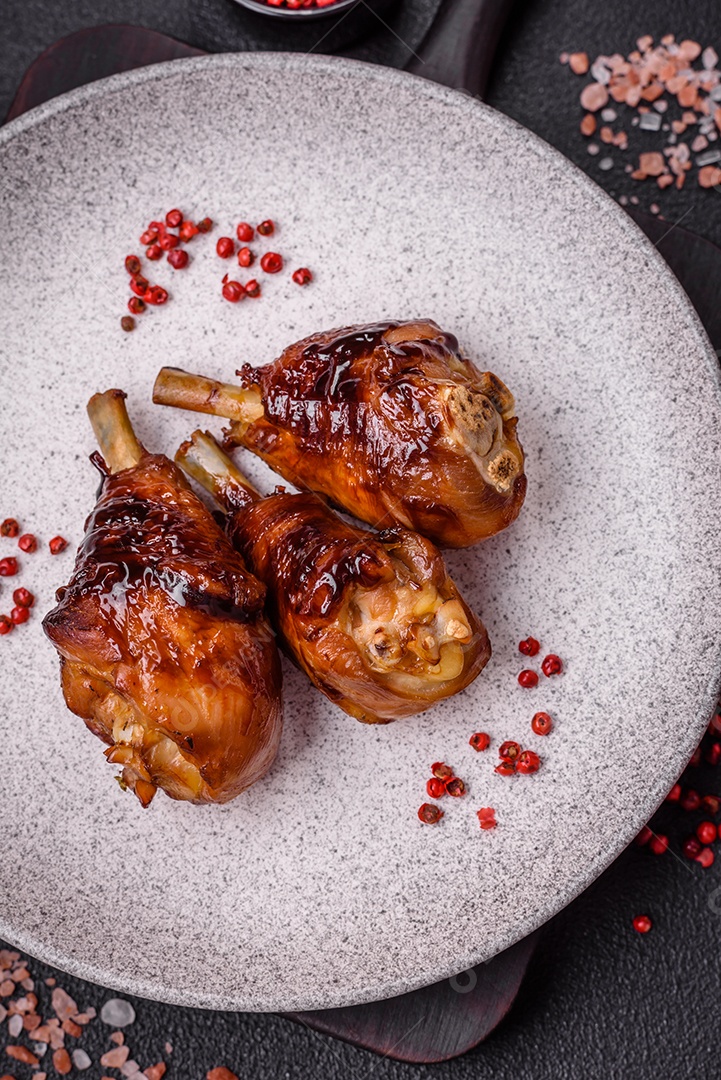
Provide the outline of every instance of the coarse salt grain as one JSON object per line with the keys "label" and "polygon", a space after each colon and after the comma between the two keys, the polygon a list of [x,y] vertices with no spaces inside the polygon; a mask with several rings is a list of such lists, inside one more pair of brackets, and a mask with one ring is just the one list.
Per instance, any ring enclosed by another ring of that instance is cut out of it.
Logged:
{"label": "coarse salt grain", "polygon": [[605,85],[609,83],[611,78],[611,73],[605,64],[601,63],[599,58],[593,65],[591,68],[591,76],[600,84]]}
{"label": "coarse salt grain", "polygon": [[67,992],[61,988],[54,988],[52,995],[52,1007],[61,1022],[74,1016],[78,1011],[77,1004]]}
{"label": "coarse salt grain", "polygon": [[589,67],[589,58],[585,52],[571,53],[568,58],[568,65],[575,74],[582,75],[588,71]]}
{"label": "coarse salt grain", "polygon": [[100,1063],[103,1067],[115,1068],[120,1069],[129,1057],[129,1048],[125,1045],[115,1047],[101,1056]]}
{"label": "coarse salt grain", "polygon": [[8,1033],[13,1038],[17,1038],[23,1030],[23,1020],[21,1014],[16,1014],[11,1016],[8,1022]]}
{"label": "coarse salt grain", "polygon": [[123,999],[112,998],[105,1002],[100,1013],[100,1017],[101,1021],[109,1026],[116,1027],[124,1027],[133,1023],[136,1017],[135,1011],[131,1003]]}
{"label": "coarse salt grain", "polygon": [[703,188],[711,188],[717,186],[721,181],[721,169],[712,165],[708,165],[701,168],[698,175],[698,179],[699,185]]}
{"label": "coarse salt grain", "polygon": [[92,1061],[88,1054],[81,1048],[73,1049],[72,1058],[73,1063],[78,1070],[83,1071],[87,1069],[92,1065]]}
{"label": "coarse salt grain", "polygon": [[665,167],[662,154],[657,152],[649,152],[640,154],[639,161],[639,169],[648,176],[658,176],[664,171]]}
{"label": "coarse salt grain", "polygon": [[60,1048],[53,1053],[53,1065],[56,1071],[62,1075],[66,1075],[70,1073],[72,1069],[72,1064],[70,1056],[68,1052],[65,1048]]}
{"label": "coarse salt grain", "polygon": [[[619,53],[598,56],[588,67],[592,81],[581,90],[581,104],[589,117],[600,110],[602,119],[607,124],[612,122],[608,117],[617,110],[607,108],[608,99],[631,108],[635,114],[631,119],[631,126],[638,126],[647,133],[659,131],[659,120],[668,108],[668,96],[674,98],[683,111],[682,116],[670,117],[671,122],[660,126],[666,135],[666,149],[676,150],[687,145],[678,141],[691,125],[697,126],[697,134],[715,142],[721,129],[721,109],[714,104],[721,101],[721,73],[718,69],[719,57],[712,45],[703,49],[699,43],[686,38],[677,44],[673,35],[664,35],[655,47],[651,35],[644,35],[638,39],[637,48],[624,57]],[[669,169],[647,169],[641,161],[632,175],[636,180],[655,179],[659,190],[674,184],[681,189],[691,162],[682,156],[669,161]],[[628,147],[628,136],[601,129],[601,141],[625,151]],[[579,52],[565,56],[573,72],[585,74],[587,55]],[[708,173],[699,174],[705,166],[702,161],[695,161],[701,186],[716,186]],[[583,118],[580,131],[586,135],[592,134],[592,119]],[[694,140],[694,154],[706,149],[702,143]],[[593,156],[600,151],[596,143],[586,147]],[[609,159],[602,157],[599,166],[609,170]],[[700,56],[701,67],[693,67]]]}
{"label": "coarse salt grain", "polygon": [[144,1072],[146,1080],[162,1080],[167,1068],[166,1063],[161,1061],[151,1066],[145,1068]]}
{"label": "coarse salt grain", "polygon": [[51,1028],[50,1033],[49,1044],[51,1049],[54,1050],[64,1047],[64,1033],[61,1028]]}
{"label": "coarse salt grain", "polygon": [[718,63],[719,57],[715,50],[709,46],[703,50],[702,56],[701,58],[703,67],[708,70],[714,69]]}
{"label": "coarse salt grain", "polygon": [[7,1055],[15,1060],[31,1065],[36,1066],[39,1064],[39,1060],[26,1046],[12,1044],[5,1047],[5,1051]]}
{"label": "coarse salt grain", "polygon": [[601,109],[607,104],[608,98],[608,92],[603,84],[597,83],[591,83],[586,86],[582,92],[580,99],[582,107],[590,112],[595,112]]}

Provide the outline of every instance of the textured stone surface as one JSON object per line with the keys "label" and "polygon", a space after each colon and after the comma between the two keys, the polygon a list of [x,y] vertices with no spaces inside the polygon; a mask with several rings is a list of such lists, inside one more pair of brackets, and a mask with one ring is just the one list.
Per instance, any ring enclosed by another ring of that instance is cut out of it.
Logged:
{"label": "textured stone surface", "polygon": [[[672,858],[654,859],[638,851],[623,857],[592,887],[548,925],[525,987],[507,1021],[479,1051],[449,1065],[418,1069],[383,1060],[271,1016],[193,1011],[138,1000],[134,1052],[142,1064],[158,1060],[171,1033],[176,1047],[170,1075],[194,1080],[222,1060],[249,1077],[340,1077],[369,1075],[389,1080],[434,1077],[458,1080],[605,1080],[609,1077],[693,1076],[715,1080],[721,1069],[709,1003],[717,1000],[721,921],[708,904],[721,881],[720,862],[705,875]],[[512,25],[504,41],[489,99],[573,157],[610,191],[618,187],[618,176],[595,171],[578,134],[577,85],[556,59],[562,49],[585,48],[609,51],[629,45],[639,33],[673,31],[717,43],[721,37],[721,17],[716,2],[700,0],[681,9],[669,0],[638,0],[631,16],[625,0],[610,0],[602,5],[564,0],[529,0],[516,5]],[[0,113],[4,113],[27,63],[60,35],[86,25],[116,20],[142,22],[190,40],[190,0],[169,5],[158,0],[101,0],[61,6],[37,0],[7,0],[0,25]],[[721,235],[721,199],[687,186],[680,198],[677,217],[692,207],[683,224],[719,239]],[[654,932],[641,941],[627,931],[631,916],[646,909],[654,916]],[[65,978],[80,1002],[101,1005],[109,992]]]}
{"label": "textured stone surface", "polygon": [[[638,183],[623,171],[626,163],[635,164],[633,153],[604,149],[594,158],[587,152],[588,141],[578,131],[583,114],[578,97],[587,79],[573,75],[559,61],[560,52],[587,51],[592,63],[598,54],[630,53],[638,37],[650,33],[657,42],[664,34],[674,33],[679,41],[690,38],[705,46],[711,44],[721,53],[721,12],[714,0],[696,0],[691,4],[680,5],[672,0],[637,0],[632,7],[620,0],[596,3],[591,0],[528,0],[515,6],[497,53],[498,60],[486,100],[557,147],[613,196],[637,196],[642,211],[657,203],[671,225],[682,219],[683,226],[721,244],[721,199],[717,191],[702,190],[690,177],[681,191],[671,188],[661,192],[653,181]],[[650,132],[641,150],[661,150],[665,144],[666,134]],[[614,164],[610,171],[600,169],[600,161],[610,155]],[[693,128],[680,138],[689,141]],[[622,128],[622,123],[613,123],[614,130]],[[619,116],[626,116],[631,114],[619,109]]]}
{"label": "textured stone surface", "polygon": [[[45,107],[1,132],[6,180],[5,242],[14,279],[28,264],[27,234],[52,235],[63,260],[42,262],[43,302],[23,295],[0,315],[2,397],[38,437],[8,451],[6,499],[23,520],[45,520],[75,539],[95,481],[83,457],[92,447],[81,408],[100,380],[126,387],[141,439],[171,450],[188,431],[188,417],[149,404],[151,382],[161,360],[190,356],[199,369],[224,376],[244,358],[256,363],[317,326],[430,313],[515,389],[528,458],[529,498],[517,526],[478,549],[448,556],[458,581],[485,618],[495,645],[495,659],[472,689],[413,722],[370,731],[346,719],[288,670],[285,741],[269,779],[226,808],[195,809],[161,800],[145,815],[112,784],[93,741],[60,704],[54,655],[35,624],[8,640],[0,690],[5,716],[21,710],[27,723],[7,729],[3,817],[18,822],[31,798],[35,813],[0,857],[0,875],[17,887],[0,923],[16,941],[88,978],[181,1003],[266,1009],[324,1007],[399,993],[490,956],[555,913],[615,856],[671,785],[710,712],[719,663],[720,556],[713,527],[721,512],[721,456],[716,363],[679,288],[654,250],[613,206],[557,155],[499,115],[431,84],[338,61],[218,57],[124,76]],[[172,277],[173,302],[124,337],[116,324],[128,288],[121,260],[143,221],[171,203],[221,221],[276,216],[285,255],[318,268],[312,292],[282,281],[249,311],[221,303],[212,244],[196,242],[193,272]],[[506,782],[492,774],[492,761],[467,749],[468,735],[482,723],[497,739],[527,736],[530,713],[543,703],[559,720],[538,776]],[[414,816],[429,762],[448,758],[470,784],[468,803],[452,806],[440,829],[422,830]],[[530,629],[568,661],[567,674],[531,694],[518,689],[516,641]],[[68,573],[62,559],[37,565],[40,605]],[[469,804],[495,805],[501,828],[481,835]],[[68,309],[68,285],[82,279],[85,318]],[[89,803],[104,825],[76,827]],[[17,359],[43,377],[18,384]],[[281,105],[289,79],[297,89],[296,110]],[[678,635],[687,608],[696,616]]]}

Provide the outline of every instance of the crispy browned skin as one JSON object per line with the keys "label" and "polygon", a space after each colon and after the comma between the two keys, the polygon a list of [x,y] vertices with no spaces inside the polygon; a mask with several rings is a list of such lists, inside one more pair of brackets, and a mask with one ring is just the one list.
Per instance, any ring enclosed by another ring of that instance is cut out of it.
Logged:
{"label": "crispy browned skin", "polygon": [[155,400],[228,416],[233,422],[226,432],[228,446],[241,445],[256,453],[294,485],[324,494],[353,515],[379,528],[395,524],[416,530],[442,546],[463,547],[487,538],[508,526],[519,513],[526,491],[523,451],[517,439],[514,397],[495,375],[482,371],[460,355],[457,339],[430,321],[353,326],[314,335],[287,348],[276,361],[256,370],[247,364],[238,372],[247,398],[231,387],[224,402],[223,385],[200,379],[195,395],[180,388],[183,375],[164,368],[156,384]]}
{"label": "crispy browned skin", "polygon": [[273,635],[263,613],[265,588],[255,579],[177,467],[165,457],[142,450],[138,464],[104,477],[98,503],[88,519],[69,586],[58,591],[58,605],[44,618],[44,629],[60,654],[63,692],[69,708],[84,719],[89,729],[112,748],[105,755],[122,769],[122,779],[146,806],[159,786],[173,798],[199,803],[228,801],[261,778],[275,758],[281,730],[280,667]]}
{"label": "crispy browned skin", "polygon": [[175,459],[212,491],[229,512],[228,534],[255,574],[266,584],[271,615],[285,649],[322,692],[349,714],[366,723],[384,722],[418,713],[469,685],[489,660],[491,650],[486,629],[461,598],[435,545],[410,530],[395,528],[377,535],[348,525],[312,493],[292,494],[281,490],[261,499],[207,436],[198,431],[180,450]]}

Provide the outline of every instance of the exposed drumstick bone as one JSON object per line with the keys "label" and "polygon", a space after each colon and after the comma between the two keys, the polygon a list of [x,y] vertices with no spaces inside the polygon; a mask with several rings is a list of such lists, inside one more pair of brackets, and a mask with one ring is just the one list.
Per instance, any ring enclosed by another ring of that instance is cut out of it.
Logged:
{"label": "exposed drumstick bone", "polygon": [[177,368],[163,367],[157,376],[153,392],[153,401],[156,403],[219,416],[242,423],[251,423],[265,414],[259,390],[256,386],[245,388],[187,372]]}
{"label": "exposed drumstick bone", "polygon": [[197,430],[179,448],[175,455],[175,462],[207,490],[225,508],[229,510],[242,508],[260,500],[262,496],[222,450],[210,433]]}
{"label": "exposed drumstick bone", "polygon": [[87,412],[103,457],[112,474],[117,473],[125,469],[134,467],[140,461],[144,451],[136,437],[125,406],[126,393],[118,389],[111,389],[101,393],[96,393],[90,399],[87,406]]}

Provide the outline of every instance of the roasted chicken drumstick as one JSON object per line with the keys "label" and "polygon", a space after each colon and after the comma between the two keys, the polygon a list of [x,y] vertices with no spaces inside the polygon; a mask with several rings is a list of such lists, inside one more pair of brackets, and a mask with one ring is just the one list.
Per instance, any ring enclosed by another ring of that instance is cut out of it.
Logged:
{"label": "roasted chicken drumstick", "polygon": [[227,445],[241,445],[255,452],[294,485],[322,493],[355,516],[379,528],[396,524],[419,532],[441,546],[465,547],[499,532],[517,518],[526,490],[523,452],[516,435],[514,396],[494,374],[482,371],[460,355],[456,338],[431,322],[385,322],[374,325],[348,327],[314,335],[287,348],[276,361],[256,369],[246,364],[239,372],[241,386],[226,384],[171,368],[162,369],[155,384],[154,401],[229,418]]}
{"label": "roasted chicken drumstick", "polygon": [[44,629],[61,656],[62,687],[67,704],[108,747],[106,759],[122,768],[120,779],[146,807],[159,787],[174,799],[203,803],[228,801],[262,777],[275,758],[281,730],[280,663],[273,635],[263,613],[265,589],[248,570],[204,504],[195,496],[181,471],[164,456],[150,454],[138,443],[128,419],[121,390],[94,395],[87,408],[104,457],[94,459],[104,476],[99,499],[88,520],[69,586],[58,590],[58,605],[44,618]]}
{"label": "roasted chicken drumstick", "polygon": [[386,722],[416,713],[468,686],[491,656],[487,631],[462,600],[435,545],[417,534],[398,527],[377,535],[349,526],[312,493],[289,493],[281,489],[263,499],[208,434],[197,432],[179,450],[175,460],[216,497],[228,513],[227,532],[249,566],[268,589],[269,607],[283,646],[325,695],[349,714],[366,723]]}

